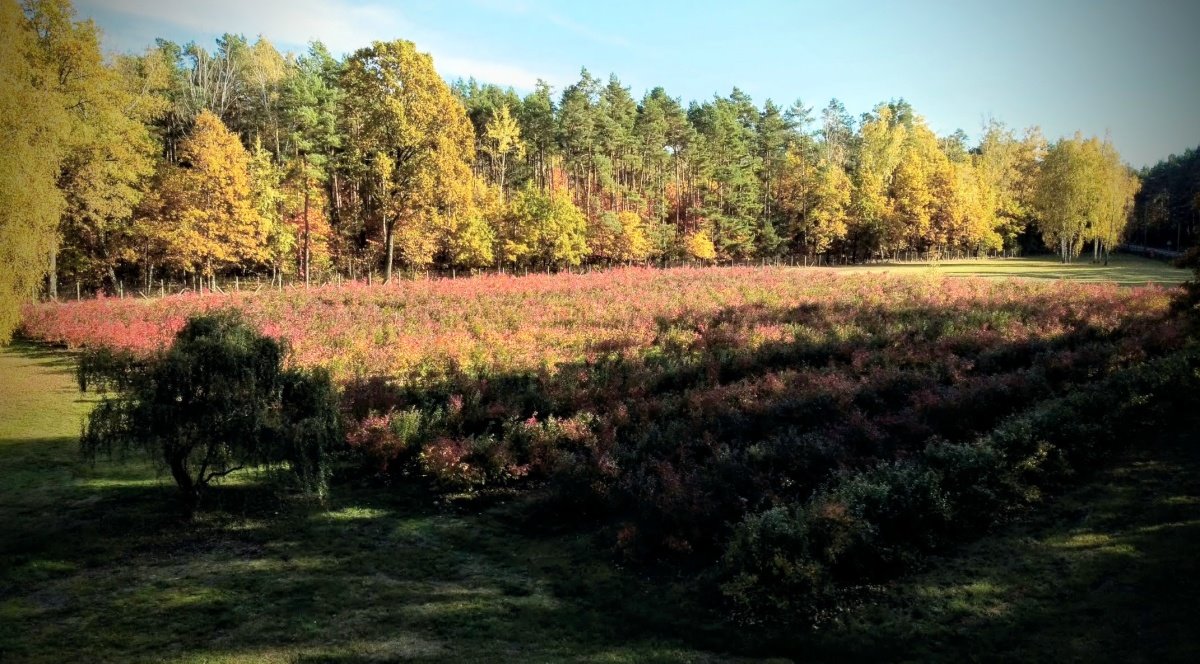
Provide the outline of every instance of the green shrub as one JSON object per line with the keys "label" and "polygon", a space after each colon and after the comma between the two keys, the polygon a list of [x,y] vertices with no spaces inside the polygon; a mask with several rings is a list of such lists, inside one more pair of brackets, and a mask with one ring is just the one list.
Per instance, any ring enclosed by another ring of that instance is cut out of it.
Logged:
{"label": "green shrub", "polygon": [[976,532],[986,530],[1003,514],[1004,508],[1017,500],[1020,491],[1005,464],[1002,456],[994,446],[985,441],[974,443],[950,443],[943,441],[932,441],[922,453],[923,462],[938,475],[940,485],[953,509],[953,519],[956,529]]}
{"label": "green shrub", "polygon": [[285,347],[278,341],[261,335],[233,312],[193,317],[177,335],[169,350],[142,360],[101,351],[85,353],[79,371],[81,389],[91,385],[112,389],[90,414],[81,439],[81,451],[87,456],[138,451],[164,464],[178,485],[186,512],[191,515],[212,483],[238,470],[256,466],[288,467],[304,491],[323,496],[328,478],[327,455],[341,441],[337,396],[327,373],[319,371],[302,372],[282,369]]}
{"label": "green shrub", "polygon": [[814,555],[810,513],[805,507],[793,505],[777,507],[747,516],[734,531],[725,551],[722,562],[726,579],[720,588],[734,608],[737,617],[743,622],[769,621],[799,614],[813,617],[829,597],[834,587],[826,565]]}
{"label": "green shrub", "polygon": [[740,620],[785,622],[798,617],[821,621],[856,587],[890,578],[920,563],[929,552],[989,527],[1003,512],[1040,498],[1044,491],[1056,489],[1077,476],[1097,468],[1126,441],[1147,428],[1195,419],[1200,389],[1200,350],[1194,348],[1114,373],[1110,377],[1006,419],[974,443],[951,443],[936,439],[909,461],[886,463],[864,471],[845,474],[810,498],[748,515],[736,526],[726,544],[721,564],[722,591]]}
{"label": "green shrub", "polygon": [[952,519],[952,507],[936,473],[919,463],[885,463],[869,471],[851,475],[814,499],[815,529],[823,534],[822,557],[837,579],[855,582],[882,579],[912,566],[923,553],[937,547],[944,537]]}

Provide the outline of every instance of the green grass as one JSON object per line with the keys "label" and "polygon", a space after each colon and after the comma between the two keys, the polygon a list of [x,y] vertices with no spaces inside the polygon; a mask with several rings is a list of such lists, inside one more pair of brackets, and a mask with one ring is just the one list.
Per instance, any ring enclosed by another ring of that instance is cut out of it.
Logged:
{"label": "green grass", "polygon": [[1169,263],[1131,255],[1119,254],[1111,257],[1108,265],[1092,264],[1089,257],[1083,257],[1073,264],[1063,264],[1052,256],[1028,257],[1017,258],[946,261],[937,264],[921,263],[904,263],[865,265],[841,267],[835,269],[856,272],[889,272],[897,274],[926,274],[933,272],[947,276],[1002,278],[1063,279],[1087,282],[1111,282],[1126,286],[1153,284],[1168,286],[1178,285],[1190,278],[1190,272],[1173,266]]}
{"label": "green grass", "polygon": [[328,511],[293,503],[248,476],[219,492],[201,518],[187,525],[177,519],[171,486],[144,462],[81,464],[74,441],[87,406],[74,389],[69,356],[23,344],[0,353],[0,662],[116,661],[219,662],[518,661],[656,662],[739,661],[769,655],[800,660],[937,660],[1196,661],[1200,629],[1193,604],[1200,588],[1195,552],[1200,546],[1200,460],[1190,437],[1159,446],[1138,440],[1136,457],[1055,501],[1048,508],[899,581],[816,637],[799,637],[797,629],[774,641],[727,625],[698,607],[686,576],[667,578],[621,567],[595,537],[523,522],[509,506],[434,499],[399,487],[337,483]]}

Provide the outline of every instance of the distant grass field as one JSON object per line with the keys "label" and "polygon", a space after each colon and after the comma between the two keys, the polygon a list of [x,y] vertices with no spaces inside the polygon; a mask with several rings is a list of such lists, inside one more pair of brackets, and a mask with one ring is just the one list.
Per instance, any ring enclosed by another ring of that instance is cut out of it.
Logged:
{"label": "distant grass field", "polygon": [[1126,286],[1153,284],[1168,286],[1178,285],[1190,278],[1190,272],[1173,266],[1167,262],[1132,255],[1118,254],[1111,257],[1108,265],[1090,263],[1090,257],[1082,257],[1073,264],[1064,264],[1052,256],[1025,257],[1019,258],[945,261],[936,264],[924,263],[902,263],[839,267],[834,269],[849,272],[887,272],[895,274],[924,274],[935,273],[947,276],[1001,278],[1023,278],[1053,280],[1062,279],[1086,282],[1111,282]]}
{"label": "distant grass field", "polygon": [[204,518],[186,526],[176,519],[171,486],[144,463],[78,462],[75,439],[88,405],[73,388],[70,357],[27,344],[0,352],[0,662],[266,662],[487,661],[692,662],[760,659],[910,661],[1197,661],[1200,621],[1192,603],[1200,591],[1200,463],[1192,437],[1161,445],[1139,440],[1138,453],[1111,472],[1053,502],[1050,507],[881,590],[878,600],[850,613],[842,624],[812,637],[761,638],[746,630],[723,626],[689,597],[687,575],[664,578],[615,565],[612,555],[586,534],[529,532],[505,506],[439,501],[396,487],[338,485],[328,512],[291,504],[245,478],[220,492]]}

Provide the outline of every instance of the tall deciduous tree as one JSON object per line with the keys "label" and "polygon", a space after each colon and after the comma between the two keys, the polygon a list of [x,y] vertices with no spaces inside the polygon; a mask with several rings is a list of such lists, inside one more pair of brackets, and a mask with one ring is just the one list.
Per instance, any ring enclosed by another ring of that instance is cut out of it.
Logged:
{"label": "tall deciduous tree", "polygon": [[1134,199],[1141,185],[1139,178],[1127,166],[1122,163],[1114,147],[1107,140],[1099,148],[1100,155],[1099,176],[1102,186],[1099,203],[1094,215],[1087,237],[1093,244],[1093,261],[1103,260],[1106,265],[1109,254],[1116,245],[1120,243],[1128,225],[1132,212]]}
{"label": "tall deciduous tree", "polygon": [[1074,137],[1061,139],[1050,147],[1039,171],[1036,195],[1036,201],[1042,235],[1047,245],[1058,250],[1063,261],[1069,262],[1078,255],[1088,237],[1089,229],[1103,213],[1105,193],[1108,183],[1106,162],[1111,158],[1115,160],[1115,151],[1107,151],[1097,138],[1084,139],[1078,132]]}
{"label": "tall deciduous tree", "polygon": [[1021,139],[999,122],[991,121],[986,128],[978,150],[976,161],[980,177],[991,197],[990,206],[996,215],[996,229],[1006,247],[1015,247],[1018,238],[1032,220],[1034,195],[1038,165],[1045,152],[1045,140],[1036,128],[1030,128]]}
{"label": "tall deciduous tree", "polygon": [[7,343],[18,322],[21,303],[34,295],[48,269],[50,258],[57,243],[57,227],[67,204],[66,198],[56,185],[71,121],[50,72],[42,67],[43,60],[38,57],[37,35],[19,6],[13,2],[0,2],[0,343]]}
{"label": "tall deciduous tree", "polygon": [[508,264],[559,266],[579,265],[587,254],[587,219],[563,190],[541,191],[533,187],[527,187],[515,195],[510,202],[499,229],[498,237],[501,259]]}
{"label": "tall deciduous tree", "polygon": [[498,108],[487,122],[483,144],[484,152],[490,157],[494,180],[503,195],[506,186],[509,163],[509,158],[519,159],[523,156],[524,146],[522,142],[519,125],[506,105]]}
{"label": "tall deciduous tree", "polygon": [[891,211],[892,199],[887,196],[896,168],[900,162],[908,131],[907,126],[894,107],[881,103],[862,123],[854,175],[854,230],[861,250],[883,254],[901,248],[904,240],[904,229],[893,224],[897,218]]}
{"label": "tall deciduous tree", "polygon": [[[160,84],[155,81],[139,81],[136,72],[105,65],[100,52],[98,28],[90,21],[74,22],[74,11],[68,0],[42,0],[25,4],[28,19],[36,37],[35,65],[47,75],[43,80],[52,88],[71,121],[57,182],[67,201],[59,229],[74,272],[94,276],[107,273],[114,281],[113,269],[123,256],[121,240],[133,210],[142,196],[141,183],[152,174],[155,148],[145,122],[152,120],[159,104],[149,87]],[[49,290],[52,297],[56,295],[58,247],[51,255]]]}
{"label": "tall deciduous tree", "polygon": [[439,219],[466,213],[469,203],[470,165],[474,159],[473,130],[464,110],[434,68],[430,55],[419,53],[411,42],[399,40],[390,42],[377,42],[352,54],[345,63],[341,80],[344,96],[342,107],[348,147],[353,159],[368,165],[365,175],[383,227],[386,252],[385,275],[390,281],[398,238],[403,260],[410,265],[425,266],[433,260],[437,245],[435,230]]}

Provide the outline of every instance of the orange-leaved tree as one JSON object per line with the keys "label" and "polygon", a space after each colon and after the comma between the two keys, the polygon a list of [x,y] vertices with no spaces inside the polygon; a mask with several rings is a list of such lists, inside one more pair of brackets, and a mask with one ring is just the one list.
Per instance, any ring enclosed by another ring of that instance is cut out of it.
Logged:
{"label": "orange-leaved tree", "polygon": [[179,165],[165,165],[160,173],[158,192],[145,208],[142,228],[150,246],[157,247],[164,263],[189,273],[199,273],[212,278],[220,270],[237,265],[252,264],[266,260],[268,226],[255,205],[250,178],[250,157],[237,136],[228,130],[215,114],[204,110],[196,118],[192,132],[179,146]]}

